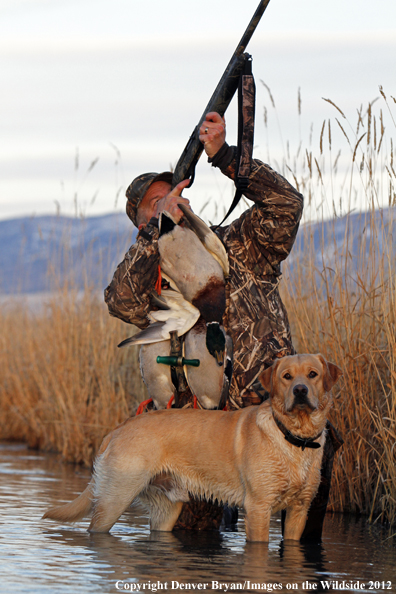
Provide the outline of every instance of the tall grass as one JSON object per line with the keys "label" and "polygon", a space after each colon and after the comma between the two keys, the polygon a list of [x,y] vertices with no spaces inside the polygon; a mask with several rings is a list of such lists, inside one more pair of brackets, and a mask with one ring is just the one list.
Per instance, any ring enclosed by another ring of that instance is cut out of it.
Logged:
{"label": "tall grass", "polygon": [[63,289],[52,295],[37,313],[30,313],[22,301],[17,305],[3,304],[0,319],[2,331],[0,340],[1,373],[0,396],[0,438],[26,441],[31,447],[61,452],[65,460],[90,465],[104,435],[131,415],[137,403],[144,398],[144,388],[140,375],[137,357],[139,352],[134,349],[117,349],[117,344],[134,330],[108,315],[107,308],[99,297],[87,289],[82,296],[74,290]]}
{"label": "tall grass", "polygon": [[[383,110],[391,115],[391,133],[394,129],[392,106],[381,89],[381,102],[358,110],[355,124],[350,124],[340,107],[328,100],[336,115],[324,122],[317,137],[304,148],[300,143],[295,156],[286,155],[279,167],[306,197],[306,213],[314,215],[315,222],[301,227],[301,238],[284,268],[283,296],[290,318],[295,344],[299,352],[320,352],[343,369],[344,375],[335,392],[335,403],[332,420],[346,442],[336,456],[330,509],[366,514],[371,521],[396,522],[396,277],[393,229],[396,199],[396,181],[393,141],[386,128]],[[80,298],[75,291],[58,291],[40,314],[31,315],[21,307],[2,308],[0,314],[1,332],[0,439],[25,439],[31,446],[60,451],[66,460],[90,464],[104,434],[130,415],[137,403],[145,397],[137,362],[137,349],[116,350],[116,344],[128,334],[126,325],[109,317],[104,303],[88,290]],[[327,236],[323,231],[319,252],[313,240],[318,231],[320,207],[334,213],[334,228]],[[357,207],[366,211],[358,229],[352,209]],[[344,232],[342,242],[337,236],[341,213]]]}
{"label": "tall grass", "polygon": [[[396,176],[393,161],[393,140],[386,137],[382,110],[377,120],[371,103],[365,112],[359,109],[355,132],[351,133],[337,118],[335,126],[341,128],[349,159],[349,167],[344,170],[343,181],[338,190],[339,205],[347,211],[343,218],[333,220],[333,229],[327,236],[319,223],[307,225],[302,230],[304,241],[299,243],[286,269],[286,281],[283,285],[284,300],[290,316],[295,343],[299,352],[320,352],[343,369],[344,374],[336,395],[333,422],[346,441],[336,458],[330,509],[363,513],[372,521],[396,523],[396,248],[394,237],[396,210]],[[300,190],[312,200],[319,187],[322,200],[332,203],[338,178],[337,167],[332,158],[331,123],[326,121],[321,132],[318,155],[306,154],[306,163],[295,164],[293,176]],[[359,216],[350,212],[352,198],[368,210]],[[313,242],[314,232],[321,237],[319,253]],[[327,151],[325,147],[324,129],[328,134]],[[344,236],[335,241],[341,227]],[[376,209],[380,203],[390,208]],[[334,105],[339,115],[342,111]]]}

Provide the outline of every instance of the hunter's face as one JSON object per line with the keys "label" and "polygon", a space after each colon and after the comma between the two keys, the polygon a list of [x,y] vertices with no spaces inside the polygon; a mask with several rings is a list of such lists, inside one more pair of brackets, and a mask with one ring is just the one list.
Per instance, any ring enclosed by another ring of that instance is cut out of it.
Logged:
{"label": "hunter's face", "polygon": [[151,184],[151,185],[144,196],[138,208],[137,215],[137,220],[138,226],[147,224],[153,216],[157,216],[157,202],[166,196],[171,190],[171,185],[164,181],[159,181]]}

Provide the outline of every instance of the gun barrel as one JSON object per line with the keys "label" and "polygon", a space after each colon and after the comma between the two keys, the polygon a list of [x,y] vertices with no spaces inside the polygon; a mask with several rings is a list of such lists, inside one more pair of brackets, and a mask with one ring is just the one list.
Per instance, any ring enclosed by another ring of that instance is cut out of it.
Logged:
{"label": "gun barrel", "polygon": [[271,0],[261,0],[251,20],[240,41],[235,51],[235,55],[239,55],[244,52],[262,16],[270,1]]}
{"label": "gun barrel", "polygon": [[226,68],[196,127],[193,131],[185,148],[174,170],[172,182],[172,187],[175,187],[180,181],[190,178],[190,187],[193,182],[195,167],[203,151],[203,146],[199,139],[199,129],[208,112],[215,111],[223,116],[231,101],[237,89],[240,75],[243,70],[246,60],[250,58],[249,54],[244,52],[270,0],[261,0],[231,59]]}
{"label": "gun barrel", "polygon": [[237,89],[240,75],[243,70],[245,62],[250,56],[247,53],[240,56],[233,56],[203,113],[188,142],[175,168],[172,180],[172,187],[174,187],[181,181],[185,179],[192,178],[190,184],[192,184],[195,167],[203,151],[203,145],[199,139],[199,128],[209,112],[216,112],[223,116]]}

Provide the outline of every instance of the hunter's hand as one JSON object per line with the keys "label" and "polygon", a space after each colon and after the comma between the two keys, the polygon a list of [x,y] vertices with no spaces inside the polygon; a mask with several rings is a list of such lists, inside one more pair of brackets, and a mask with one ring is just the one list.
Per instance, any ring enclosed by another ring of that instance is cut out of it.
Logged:
{"label": "hunter's hand", "polygon": [[208,157],[212,158],[218,152],[225,142],[226,130],[225,119],[215,112],[210,112],[206,115],[206,119],[202,124],[199,130],[199,139],[204,145],[205,151]]}
{"label": "hunter's hand", "polygon": [[173,188],[171,192],[158,201],[157,200],[154,216],[158,217],[161,212],[165,211],[169,213],[174,219],[177,224],[179,222],[183,215],[182,211],[178,208],[177,204],[180,203],[184,204],[191,209],[189,200],[181,196],[182,190],[189,185],[190,180],[183,180]]}

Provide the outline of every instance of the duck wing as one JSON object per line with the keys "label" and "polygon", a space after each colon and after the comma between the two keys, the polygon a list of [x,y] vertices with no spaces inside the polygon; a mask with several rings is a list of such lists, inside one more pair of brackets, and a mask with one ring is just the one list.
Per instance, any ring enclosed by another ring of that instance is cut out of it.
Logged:
{"label": "duck wing", "polygon": [[179,336],[181,336],[191,329],[197,321],[200,316],[199,309],[186,300],[181,293],[170,289],[161,291],[161,299],[166,307],[149,313],[149,317],[154,323],[161,322],[165,324],[163,328],[163,333],[167,332],[170,339],[170,332],[177,331]]}
{"label": "duck wing", "polygon": [[170,339],[170,332],[177,331],[180,337],[194,326],[200,316],[199,310],[193,305],[183,298],[181,293],[171,288],[163,290],[160,297],[154,290],[152,294],[152,302],[155,306],[161,308],[157,311],[151,311],[148,316],[151,322],[149,326],[145,329],[131,337],[126,339],[117,346],[121,347],[143,344],[150,344]]}
{"label": "duck wing", "polygon": [[120,349],[126,346],[128,346],[143,344],[148,344],[163,341],[169,339],[169,332],[165,328],[165,322],[154,322],[144,329],[133,336],[126,339],[117,345]]}

